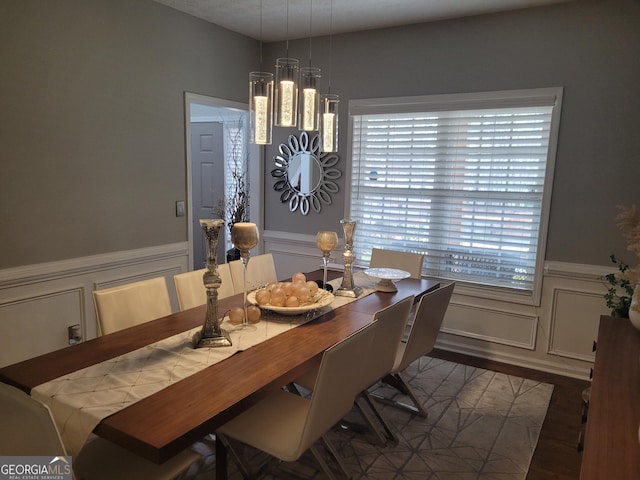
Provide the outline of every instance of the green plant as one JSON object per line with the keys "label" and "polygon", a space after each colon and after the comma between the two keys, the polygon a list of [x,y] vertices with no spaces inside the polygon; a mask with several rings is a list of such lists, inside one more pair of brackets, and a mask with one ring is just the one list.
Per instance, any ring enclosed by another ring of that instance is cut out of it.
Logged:
{"label": "green plant", "polygon": [[609,283],[609,288],[604,296],[607,306],[611,311],[613,317],[628,318],[632,294],[633,296],[634,286],[629,279],[624,277],[629,269],[629,265],[621,261],[612,253],[609,258],[616,265],[620,275],[613,273],[608,274],[603,278]]}
{"label": "green plant", "polygon": [[[632,268],[613,254],[611,254],[610,259],[617,267],[618,271],[604,276],[603,278],[609,285],[607,292],[604,296],[607,306],[611,311],[611,315],[617,317],[628,318],[634,289],[640,281],[640,264]],[[616,217],[616,224],[621,231],[628,242],[627,249],[640,258],[640,214],[636,205],[624,206],[617,206],[620,211]]]}

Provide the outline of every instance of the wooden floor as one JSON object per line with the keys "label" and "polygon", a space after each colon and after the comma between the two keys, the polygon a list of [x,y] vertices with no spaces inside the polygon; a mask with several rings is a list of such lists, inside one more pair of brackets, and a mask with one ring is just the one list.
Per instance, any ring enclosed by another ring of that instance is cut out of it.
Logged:
{"label": "wooden floor", "polygon": [[439,350],[434,350],[430,356],[482,368],[553,384],[555,386],[546,417],[528,474],[527,480],[548,480],[552,479],[567,480],[579,480],[581,455],[577,450],[579,432],[583,429],[582,420],[582,391],[589,386],[589,382],[501,363],[470,356]]}

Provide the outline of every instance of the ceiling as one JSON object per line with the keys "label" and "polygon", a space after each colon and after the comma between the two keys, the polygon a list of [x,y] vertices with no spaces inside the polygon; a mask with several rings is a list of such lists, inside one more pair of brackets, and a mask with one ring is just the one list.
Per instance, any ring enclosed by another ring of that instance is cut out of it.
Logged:
{"label": "ceiling", "polygon": [[565,2],[571,0],[153,0],[160,3],[253,38],[267,42],[301,38],[397,26],[518,9]]}

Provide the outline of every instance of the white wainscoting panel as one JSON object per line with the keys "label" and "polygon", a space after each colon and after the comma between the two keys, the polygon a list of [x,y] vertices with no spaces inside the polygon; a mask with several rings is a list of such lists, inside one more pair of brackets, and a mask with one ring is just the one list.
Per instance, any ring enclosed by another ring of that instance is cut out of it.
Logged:
{"label": "white wainscoting panel", "polygon": [[68,327],[77,324],[85,331],[84,298],[83,286],[66,290],[46,293],[36,294],[13,301],[3,302],[0,306],[0,336],[2,347],[0,351],[0,366],[4,366],[30,358],[36,354],[40,354],[59,349],[69,346]]}
{"label": "white wainscoting panel", "polygon": [[538,317],[499,310],[500,305],[490,309],[478,306],[461,304],[452,301],[449,306],[446,317],[441,331],[448,333],[505,345],[531,350],[535,349],[536,332]]}
{"label": "white wainscoting panel", "polygon": [[188,270],[188,246],[186,242],[106,254],[2,270],[0,272],[0,367],[68,346],[68,326],[79,325],[83,341],[98,336],[98,331],[92,294],[93,290],[160,276],[166,276],[173,310],[178,311],[173,275]]}
{"label": "white wainscoting panel", "polygon": [[[545,277],[544,295],[548,300],[547,306],[549,319],[548,330],[549,334],[547,350],[549,354],[557,356],[591,362],[594,360],[593,343],[597,337],[600,315],[606,315],[610,313],[607,308],[603,297],[606,291],[606,286],[600,278],[606,271],[595,271],[593,276],[589,277],[581,274],[573,278],[569,274],[559,275],[555,269]],[[568,267],[563,263],[566,272]]]}
{"label": "white wainscoting panel", "polygon": [[[599,266],[546,262],[541,303],[537,306],[511,303],[489,295],[484,291],[473,292],[473,287],[456,288],[438,343],[439,347],[473,355],[571,376],[586,378],[593,361],[592,342],[596,339],[600,314],[609,314],[602,297],[606,289],[601,277],[612,269]],[[158,276],[166,276],[174,310],[178,310],[172,275],[188,270],[188,243],[181,243],[8,269],[0,271],[0,366],[60,348],[68,344],[68,325],[80,324],[84,340],[98,335],[92,296],[92,290]],[[265,230],[263,234],[265,252],[273,253],[279,278],[286,278],[298,271],[312,271],[322,266],[321,255],[315,244],[315,231],[308,235]],[[339,244],[330,261],[340,264],[342,248]]]}

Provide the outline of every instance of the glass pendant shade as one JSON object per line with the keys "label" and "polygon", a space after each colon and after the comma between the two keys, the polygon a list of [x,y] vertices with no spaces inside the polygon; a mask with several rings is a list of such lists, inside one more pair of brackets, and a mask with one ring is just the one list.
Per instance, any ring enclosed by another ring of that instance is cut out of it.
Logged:
{"label": "glass pendant shade", "polygon": [[298,88],[299,70],[299,60],[291,58],[277,58],[275,67],[276,71],[275,96],[275,125],[282,127],[295,127],[297,120]]}
{"label": "glass pendant shade", "polygon": [[302,67],[300,71],[299,102],[299,108],[298,129],[304,131],[318,131],[319,117],[320,97],[319,93],[320,85],[320,69],[313,67]]}
{"label": "glass pendant shade", "polygon": [[338,109],[339,99],[338,95],[331,94],[321,95],[321,121],[320,130],[322,142],[322,152],[337,152],[338,148]]}
{"label": "glass pendant shade", "polygon": [[272,143],[273,109],[273,74],[268,72],[250,72],[249,89],[250,141],[255,144],[263,145]]}

